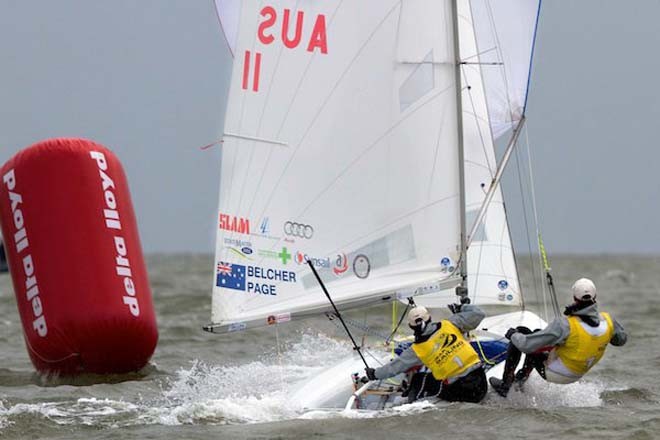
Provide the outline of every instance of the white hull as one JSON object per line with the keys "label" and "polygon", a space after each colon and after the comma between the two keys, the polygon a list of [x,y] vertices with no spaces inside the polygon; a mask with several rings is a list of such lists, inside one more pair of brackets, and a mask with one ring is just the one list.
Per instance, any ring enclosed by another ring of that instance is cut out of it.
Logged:
{"label": "white hull", "polygon": [[[344,408],[354,392],[354,387],[352,376],[355,372],[364,376],[364,365],[359,356],[355,355],[336,364],[302,385],[291,395],[292,403],[301,408],[307,409]],[[531,329],[543,328],[548,324],[534,313],[527,311],[520,311],[493,316],[484,319],[478,329],[471,333],[479,340],[493,340],[502,339],[509,327],[525,326]],[[381,349],[366,348],[364,353],[370,366],[377,366],[388,362],[391,354]],[[503,370],[503,361],[487,371],[487,376],[501,377]]]}

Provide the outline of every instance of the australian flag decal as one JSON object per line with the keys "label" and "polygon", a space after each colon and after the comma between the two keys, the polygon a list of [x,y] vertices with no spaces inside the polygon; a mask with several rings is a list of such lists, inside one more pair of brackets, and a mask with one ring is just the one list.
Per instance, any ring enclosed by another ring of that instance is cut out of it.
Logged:
{"label": "australian flag decal", "polygon": [[237,290],[245,291],[246,266],[222,262],[218,262],[217,269],[217,273],[216,286]]}

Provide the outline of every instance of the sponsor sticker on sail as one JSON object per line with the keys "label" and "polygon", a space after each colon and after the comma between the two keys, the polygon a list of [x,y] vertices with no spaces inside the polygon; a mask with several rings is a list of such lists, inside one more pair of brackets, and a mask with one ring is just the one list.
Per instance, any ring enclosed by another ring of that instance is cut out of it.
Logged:
{"label": "sponsor sticker on sail", "polygon": [[250,233],[250,223],[249,219],[221,213],[219,215],[219,229],[249,235]]}
{"label": "sponsor sticker on sail", "polygon": [[340,276],[345,273],[348,269],[348,258],[346,254],[345,253],[341,253],[336,256],[336,257],[333,269],[333,273],[337,276]]}
{"label": "sponsor sticker on sail", "polygon": [[267,323],[268,325],[272,325],[280,323],[283,323],[291,321],[291,314],[289,313],[282,313],[274,315],[269,315],[267,318]]}

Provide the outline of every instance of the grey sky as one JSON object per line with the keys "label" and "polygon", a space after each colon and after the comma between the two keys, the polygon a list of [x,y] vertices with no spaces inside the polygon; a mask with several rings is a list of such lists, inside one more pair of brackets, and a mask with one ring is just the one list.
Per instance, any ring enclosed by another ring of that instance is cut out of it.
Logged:
{"label": "grey sky", "polygon": [[[221,36],[212,0],[99,0],[17,1],[3,0],[0,9],[0,164],[26,145],[54,136],[87,137],[108,146],[119,156],[127,172],[145,251],[212,251],[215,237],[219,150],[201,151],[197,148],[219,138],[231,61]],[[582,0],[576,1],[545,0],[543,5],[528,110],[530,136],[542,230],[550,253],[633,252],[660,253],[660,207],[657,200],[660,187],[656,174],[660,153],[654,142],[660,103],[660,88],[658,84],[660,31],[655,21],[660,14],[659,1]],[[516,245],[525,252],[516,181],[509,175],[505,186]]]}

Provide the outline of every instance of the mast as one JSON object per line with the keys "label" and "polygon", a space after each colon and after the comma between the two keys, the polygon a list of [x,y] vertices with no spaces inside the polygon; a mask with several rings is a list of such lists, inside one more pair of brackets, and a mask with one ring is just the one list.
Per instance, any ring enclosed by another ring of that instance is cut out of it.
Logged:
{"label": "mast", "polygon": [[[453,21],[455,80],[456,88],[457,127],[458,151],[459,180],[460,194],[459,198],[460,208],[460,224],[461,228],[460,237],[460,253],[458,270],[462,280],[461,287],[467,289],[467,251],[466,228],[466,204],[465,181],[464,150],[463,122],[462,117],[462,91],[460,50],[458,12],[458,0],[452,0],[452,17]],[[468,294],[463,289],[461,296]]]}

